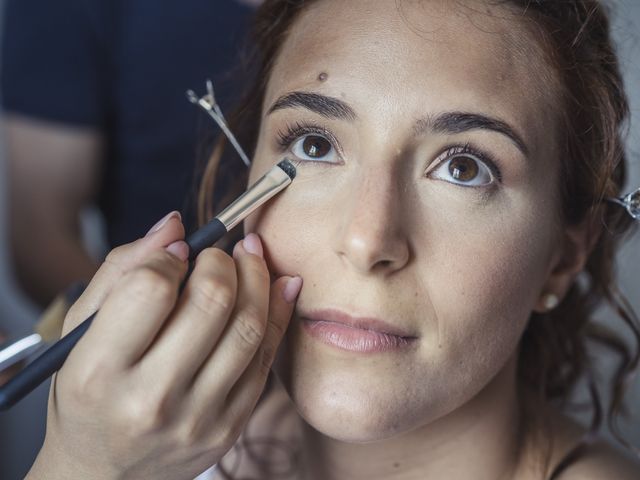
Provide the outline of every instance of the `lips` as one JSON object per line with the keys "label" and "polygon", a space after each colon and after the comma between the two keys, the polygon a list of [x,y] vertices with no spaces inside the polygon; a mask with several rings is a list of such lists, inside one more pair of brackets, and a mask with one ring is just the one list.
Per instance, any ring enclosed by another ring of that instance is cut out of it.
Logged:
{"label": "lips", "polygon": [[364,317],[353,317],[341,311],[333,310],[317,310],[300,314],[303,327],[311,336],[322,342],[344,350],[364,353],[383,352],[403,349],[413,344],[417,337],[399,327],[376,318]]}

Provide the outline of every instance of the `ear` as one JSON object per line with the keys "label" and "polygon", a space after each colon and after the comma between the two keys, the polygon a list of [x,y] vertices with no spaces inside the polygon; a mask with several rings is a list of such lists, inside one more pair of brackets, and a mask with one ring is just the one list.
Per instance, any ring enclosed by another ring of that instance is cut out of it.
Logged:
{"label": "ear", "polygon": [[589,215],[579,224],[565,226],[562,233],[558,247],[552,259],[549,274],[538,299],[534,311],[538,313],[544,313],[552,309],[564,298],[571,287],[576,277],[584,268],[592,251],[601,235],[603,227],[600,208],[593,214]]}

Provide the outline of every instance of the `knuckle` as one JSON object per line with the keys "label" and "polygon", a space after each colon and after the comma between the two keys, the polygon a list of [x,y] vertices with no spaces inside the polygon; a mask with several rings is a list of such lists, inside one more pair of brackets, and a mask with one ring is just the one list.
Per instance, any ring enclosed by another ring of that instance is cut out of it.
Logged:
{"label": "knuckle", "polygon": [[220,310],[224,312],[228,312],[233,308],[235,301],[235,293],[234,289],[219,278],[215,277],[202,277],[195,279],[191,289],[194,303],[200,310],[206,312]]}
{"label": "knuckle", "polygon": [[237,314],[234,324],[234,328],[238,338],[240,339],[240,343],[247,347],[253,349],[262,342],[265,331],[265,322],[261,313],[254,307],[247,307]]}
{"label": "knuckle", "polygon": [[125,254],[120,254],[112,250],[105,259],[100,267],[99,272],[102,275],[100,276],[112,279],[116,279],[125,274],[127,270],[126,262],[123,258]]}
{"label": "knuckle", "polygon": [[117,264],[122,262],[122,260],[128,256],[127,253],[129,250],[125,244],[120,246],[116,247],[110,251],[107,255],[105,259],[105,263],[112,263]]}
{"label": "knuckle", "polygon": [[183,265],[184,264],[173,255],[164,249],[160,249],[152,253],[149,258],[149,262],[154,265],[161,265],[173,268]]}
{"label": "knuckle", "polygon": [[149,396],[135,394],[131,394],[124,398],[120,407],[120,423],[127,434],[131,438],[136,438],[145,436],[158,431],[165,427],[168,423],[168,416],[164,407],[164,402],[150,399]]}
{"label": "knuckle", "polygon": [[204,436],[203,429],[197,422],[194,421],[188,422],[176,429],[176,443],[184,447],[193,447],[202,443]]}
{"label": "knuckle", "polygon": [[76,379],[70,387],[70,393],[73,399],[80,405],[94,405],[100,402],[105,396],[108,390],[102,375],[97,374],[94,368],[85,368],[76,374]]}
{"label": "knuckle", "polygon": [[228,423],[220,424],[216,429],[212,439],[211,446],[213,448],[221,448],[225,450],[233,445],[236,441],[239,435],[238,431],[232,424]]}
{"label": "knuckle", "polygon": [[135,267],[146,262],[147,264],[157,266],[161,265],[165,268],[183,264],[171,254],[164,249],[149,250],[141,249],[139,244],[140,240],[133,242],[134,243],[119,246],[110,251],[104,260],[103,265],[116,273],[123,274]]}
{"label": "knuckle", "polygon": [[177,295],[176,286],[172,280],[157,269],[150,266],[141,266],[129,272],[123,286],[128,295],[133,297],[137,300],[149,303],[167,302],[173,303],[173,299]]}
{"label": "knuckle", "polygon": [[196,262],[202,265],[208,266],[215,265],[220,267],[224,269],[235,269],[235,265],[234,260],[221,249],[212,247],[204,249],[198,256]]}

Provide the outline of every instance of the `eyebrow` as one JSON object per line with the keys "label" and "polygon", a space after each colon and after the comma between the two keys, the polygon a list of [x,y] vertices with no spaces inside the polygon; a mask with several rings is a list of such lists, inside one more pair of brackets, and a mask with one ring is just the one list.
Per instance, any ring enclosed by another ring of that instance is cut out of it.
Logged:
{"label": "eyebrow", "polygon": [[414,128],[414,132],[417,136],[427,131],[445,134],[455,134],[477,129],[481,129],[493,131],[500,133],[508,137],[526,157],[529,152],[528,147],[516,130],[507,123],[501,120],[477,113],[461,112],[443,112],[434,117],[426,117],[417,121]]}
{"label": "eyebrow", "polygon": [[327,118],[353,121],[357,119],[357,115],[351,107],[341,100],[335,98],[314,93],[296,91],[287,94],[278,98],[275,103],[271,106],[267,113],[270,114],[278,110],[289,108],[303,107]]}
{"label": "eyebrow", "polygon": [[[444,134],[456,134],[478,129],[490,130],[507,136],[525,156],[528,156],[529,150],[526,144],[514,128],[504,121],[483,114],[467,112],[454,111],[441,113],[434,117],[428,116],[418,120],[414,126],[414,135],[420,135],[428,131]],[[358,118],[356,112],[345,102],[336,98],[310,92],[294,91],[279,97],[269,109],[267,115],[281,109],[301,107],[305,108],[327,118],[352,121]]]}

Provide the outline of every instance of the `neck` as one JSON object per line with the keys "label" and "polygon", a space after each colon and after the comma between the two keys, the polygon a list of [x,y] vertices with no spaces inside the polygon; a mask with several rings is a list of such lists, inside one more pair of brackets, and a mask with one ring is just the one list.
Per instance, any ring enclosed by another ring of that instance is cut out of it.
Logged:
{"label": "neck", "polygon": [[516,354],[488,385],[471,400],[451,413],[431,423],[389,439],[367,444],[346,443],[325,436],[308,425],[304,426],[303,447],[307,469],[305,478],[312,480],[407,479],[473,478],[477,480],[511,479],[518,469],[520,425],[516,389]]}

